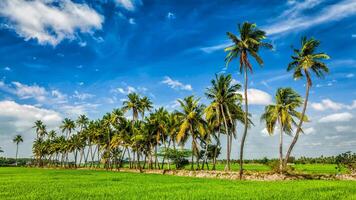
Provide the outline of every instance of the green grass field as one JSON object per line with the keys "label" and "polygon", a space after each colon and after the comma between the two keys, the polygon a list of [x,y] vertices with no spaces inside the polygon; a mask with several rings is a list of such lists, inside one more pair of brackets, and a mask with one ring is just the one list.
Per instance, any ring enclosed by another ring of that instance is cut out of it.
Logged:
{"label": "green grass field", "polygon": [[356,199],[356,181],[318,181],[314,180],[265,182],[255,181],[239,181],[182,177],[166,175],[115,172],[80,170],[60,170],[28,168],[0,168],[0,199],[290,199]]}

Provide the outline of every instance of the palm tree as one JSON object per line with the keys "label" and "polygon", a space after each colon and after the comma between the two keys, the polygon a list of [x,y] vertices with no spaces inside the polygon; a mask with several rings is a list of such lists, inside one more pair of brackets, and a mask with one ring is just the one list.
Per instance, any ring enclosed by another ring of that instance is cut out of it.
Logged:
{"label": "palm tree", "polygon": [[230,111],[234,110],[236,107],[236,105],[239,105],[242,99],[242,96],[236,92],[242,87],[238,84],[232,84],[232,79],[231,75],[223,76],[225,75],[219,75],[221,76],[216,75],[216,79],[211,81],[212,86],[208,88],[206,94],[207,98],[214,101],[207,107],[206,112],[207,119],[214,117],[217,121],[219,128],[223,121],[224,126],[224,130],[227,136],[227,162],[224,170],[230,170],[230,156],[231,148],[230,143],[232,135],[231,132],[229,135],[229,125],[234,124],[234,120]]}
{"label": "palm tree", "polygon": [[136,121],[138,119],[138,115],[140,111],[142,111],[140,98],[138,94],[136,93],[131,93],[127,95],[128,99],[128,100],[123,101],[123,108],[122,108],[124,112],[127,112],[128,110],[132,110],[132,117],[133,121]]}
{"label": "palm tree", "polygon": [[239,58],[240,69],[240,73],[244,73],[244,80],[245,78],[244,87],[244,92],[245,110],[244,123],[245,123],[243,136],[242,137],[240,149],[240,179],[242,178],[243,172],[243,153],[245,141],[247,135],[248,123],[248,97],[247,93],[248,85],[248,71],[252,72],[252,66],[250,62],[248,57],[251,56],[254,58],[259,65],[263,65],[263,60],[258,54],[260,47],[265,47],[271,49],[272,45],[261,41],[266,38],[266,33],[263,31],[257,28],[256,24],[245,22],[243,24],[238,26],[238,30],[240,37],[234,35],[233,33],[227,32],[228,37],[231,39],[234,44],[224,49],[228,53],[225,59],[227,65],[234,59]]}
{"label": "palm tree", "polygon": [[36,122],[35,120],[35,126],[32,127],[35,128],[37,136],[36,135],[37,139],[46,135],[47,134],[46,130],[46,126],[41,120],[37,120]]}
{"label": "palm tree", "polygon": [[188,96],[182,100],[178,100],[182,110],[177,113],[179,117],[181,122],[179,131],[177,135],[177,141],[180,142],[188,137],[189,135],[192,136],[192,149],[191,168],[193,171],[194,162],[193,157],[196,156],[197,166],[199,168],[198,158],[199,150],[197,139],[198,135],[204,136],[206,133],[206,123],[203,118],[204,105],[199,104],[199,99],[195,99],[194,96]]}
{"label": "palm tree", "polygon": [[[66,133],[66,137],[65,135],[66,140],[69,140],[71,135],[71,133],[75,128],[75,122],[72,120],[68,118],[66,118],[62,121],[62,125],[60,126],[62,133]],[[69,162],[68,157],[68,149],[66,152],[66,159],[67,163]]]}
{"label": "palm tree", "polygon": [[16,160],[15,161],[17,167],[17,161],[18,153],[18,149],[19,143],[23,142],[23,139],[21,135],[17,135],[13,138],[13,142],[16,143]]}
{"label": "palm tree", "polygon": [[89,120],[87,116],[85,115],[79,115],[77,121],[76,119],[76,123],[77,127],[80,129],[80,133],[84,128],[86,128],[89,122]]}
{"label": "palm tree", "polygon": [[267,131],[271,135],[273,134],[277,123],[279,124],[280,129],[279,152],[279,158],[280,164],[279,169],[281,174],[283,171],[283,133],[291,135],[293,126],[296,126],[295,118],[299,119],[301,117],[301,113],[295,110],[302,105],[302,99],[300,95],[291,88],[279,88],[276,93],[275,98],[275,104],[268,105],[265,107],[265,111],[262,115],[260,120],[265,121]]}
{"label": "palm tree", "polygon": [[68,139],[70,137],[71,133],[75,128],[75,122],[72,120],[68,118],[66,118],[62,121],[62,125],[60,127],[62,132],[65,133],[66,133],[66,138]]}
{"label": "palm tree", "polygon": [[148,97],[144,96],[144,97],[140,99],[140,105],[141,103],[140,107],[141,109],[140,111],[142,115],[142,119],[143,117],[144,119],[145,111],[149,111],[153,108],[153,104],[151,100]]}
{"label": "palm tree", "polygon": [[304,103],[300,121],[299,121],[295,135],[292,142],[289,147],[285,157],[284,164],[286,165],[293,149],[297,141],[302,130],[302,126],[304,119],[305,113],[307,108],[309,93],[309,91],[312,86],[312,78],[311,76],[313,72],[317,78],[324,78],[324,73],[328,73],[329,70],[325,63],[321,61],[330,58],[326,53],[317,53],[316,51],[320,44],[320,41],[316,40],[313,38],[307,39],[306,37],[302,37],[301,42],[301,49],[294,49],[294,55],[290,57],[292,58],[292,62],[290,62],[288,66],[287,71],[294,70],[293,77],[295,80],[299,79],[305,76],[306,78],[306,91]]}

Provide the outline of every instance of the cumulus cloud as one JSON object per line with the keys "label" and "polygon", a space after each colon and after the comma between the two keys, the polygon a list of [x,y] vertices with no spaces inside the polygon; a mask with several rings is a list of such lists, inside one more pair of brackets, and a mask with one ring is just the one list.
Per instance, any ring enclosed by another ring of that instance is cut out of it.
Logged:
{"label": "cumulus cloud", "polygon": [[61,122],[62,118],[58,112],[51,110],[40,108],[30,105],[25,105],[19,104],[14,101],[0,101],[0,118],[1,130],[0,134],[11,134],[20,133],[25,134],[30,130],[33,125],[34,121],[38,120],[42,120],[48,127],[55,127]]}
{"label": "cumulus cloud", "polygon": [[352,73],[350,73],[346,75],[346,78],[353,78],[355,75]]}
{"label": "cumulus cloud", "polygon": [[104,18],[94,10],[84,3],[83,4],[75,3],[70,0],[40,0],[34,1],[12,0],[4,0],[0,2],[0,16],[7,18],[8,27],[16,32],[19,36],[24,38],[25,40],[36,39],[39,44],[45,44],[56,45],[65,39],[74,40],[77,36],[77,32],[86,33],[90,33],[94,30],[101,29]]}
{"label": "cumulus cloud", "polygon": [[343,104],[334,102],[332,100],[328,99],[324,99],[319,103],[312,103],[311,106],[314,110],[321,111],[323,111],[327,109],[338,110],[342,109],[344,106]]}
{"label": "cumulus cloud", "polygon": [[321,102],[317,103],[311,103],[311,107],[315,110],[319,111],[332,110],[336,111],[339,110],[343,109],[347,109],[351,110],[356,108],[356,101],[355,99],[351,105],[347,105],[342,103],[335,102],[329,99],[323,99]]}
{"label": "cumulus cloud", "polygon": [[4,70],[7,71],[11,71],[11,68],[9,67],[4,67]]}
{"label": "cumulus cloud", "polygon": [[[252,88],[247,90],[248,98],[248,103],[251,105],[267,105],[272,103],[272,96],[267,93],[261,90],[257,89],[254,89]],[[237,93],[239,93],[243,95],[243,92],[241,91]]]}
{"label": "cumulus cloud", "polygon": [[322,123],[337,122],[343,122],[350,121],[353,117],[352,113],[344,112],[342,113],[331,114],[321,118],[321,119],[318,121]]}
{"label": "cumulus cloud", "polygon": [[166,84],[170,87],[174,89],[182,90],[186,90],[189,91],[193,90],[192,86],[189,84],[184,84],[181,82],[177,80],[174,80],[167,76],[166,76],[162,82],[162,83]]}

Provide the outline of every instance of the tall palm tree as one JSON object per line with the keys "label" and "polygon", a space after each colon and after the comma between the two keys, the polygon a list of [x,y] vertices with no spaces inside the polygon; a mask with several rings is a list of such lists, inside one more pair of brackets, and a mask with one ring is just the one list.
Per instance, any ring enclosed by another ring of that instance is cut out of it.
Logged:
{"label": "tall palm tree", "polygon": [[188,96],[182,100],[178,100],[182,110],[177,113],[179,117],[181,122],[179,131],[177,135],[177,141],[179,142],[190,135],[192,138],[192,150],[191,167],[192,171],[194,166],[194,161],[193,159],[195,154],[198,167],[199,168],[198,158],[199,150],[197,139],[199,135],[204,136],[206,133],[206,123],[203,118],[204,109],[203,105],[199,104],[199,99],[195,99],[194,96]]}
{"label": "tall palm tree", "polygon": [[234,33],[227,32],[228,37],[232,40],[233,43],[234,44],[224,49],[228,53],[225,59],[227,66],[233,59],[239,59],[239,63],[240,73],[243,73],[245,81],[244,84],[244,90],[245,112],[244,123],[245,123],[243,136],[242,137],[240,149],[240,179],[242,178],[243,172],[243,154],[244,146],[248,128],[248,97],[247,93],[248,85],[248,71],[252,72],[252,65],[249,60],[249,56],[253,57],[259,65],[263,65],[263,60],[258,54],[260,48],[265,47],[271,49],[272,45],[268,43],[261,41],[266,38],[266,33],[263,31],[257,28],[256,24],[253,24],[245,21],[242,25],[238,25],[238,31],[240,35],[239,37],[233,34]]}
{"label": "tall palm tree", "polygon": [[206,94],[207,98],[213,100],[211,104],[207,107],[206,111],[206,115],[208,119],[214,116],[220,126],[222,123],[227,136],[227,162],[224,170],[230,170],[230,156],[231,148],[230,144],[232,133],[229,133],[229,125],[235,123],[232,117],[232,113],[230,111],[234,110],[238,104],[240,104],[242,98],[241,94],[236,93],[242,87],[238,84],[232,84],[232,79],[231,75],[219,75],[221,76],[216,75],[216,79],[211,81],[212,86],[208,88]]}
{"label": "tall palm tree", "polygon": [[141,109],[140,111],[142,115],[142,117],[143,119],[145,115],[145,111],[149,111],[153,108],[153,104],[151,100],[148,97],[144,96],[144,97],[140,99],[140,105],[141,103],[140,107]]}
{"label": "tall palm tree", "polygon": [[131,110],[132,112],[132,117],[133,121],[136,121],[138,118],[139,113],[142,109],[141,110],[141,105],[140,96],[136,93],[131,93],[127,95],[128,99],[124,101],[123,102],[123,108],[122,108],[124,112],[128,112],[126,111]]}
{"label": "tall palm tree", "polygon": [[17,167],[17,161],[18,153],[18,149],[19,143],[23,142],[23,139],[21,135],[17,135],[13,138],[13,142],[16,143],[16,160],[15,161]]}
{"label": "tall palm tree", "polygon": [[306,91],[304,103],[300,121],[299,121],[296,132],[292,141],[289,147],[285,157],[284,164],[286,165],[293,149],[298,139],[301,132],[305,114],[307,107],[309,95],[309,91],[312,86],[312,73],[318,78],[323,78],[325,73],[329,73],[329,70],[325,63],[321,62],[323,60],[331,58],[325,53],[316,52],[321,42],[313,38],[307,39],[306,37],[302,37],[301,42],[301,49],[294,49],[294,55],[290,57],[292,58],[292,62],[290,62],[288,66],[287,71],[294,70],[293,77],[295,80],[299,79],[305,76],[306,78]]}
{"label": "tall palm tree", "polygon": [[267,105],[265,108],[265,112],[261,115],[261,120],[265,122],[267,131],[271,135],[273,134],[277,123],[279,124],[280,131],[279,150],[279,158],[280,164],[279,169],[281,174],[283,171],[283,133],[291,135],[293,126],[296,126],[295,118],[298,119],[301,117],[301,113],[295,110],[302,105],[302,99],[300,95],[291,88],[279,88],[276,93],[275,98],[275,104]]}

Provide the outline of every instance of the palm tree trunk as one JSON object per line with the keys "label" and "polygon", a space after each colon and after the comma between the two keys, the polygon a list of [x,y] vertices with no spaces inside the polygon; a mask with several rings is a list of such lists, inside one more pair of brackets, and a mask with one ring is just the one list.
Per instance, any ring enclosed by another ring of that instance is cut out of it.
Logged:
{"label": "palm tree trunk", "polygon": [[18,151],[18,142],[17,144],[16,151],[16,155],[15,164],[17,167],[17,163]]}
{"label": "palm tree trunk", "polygon": [[217,155],[217,150],[220,145],[220,128],[219,126],[218,139],[214,152],[214,154],[213,165],[212,170],[216,170]]}
{"label": "palm tree trunk", "polygon": [[248,97],[247,93],[248,85],[248,77],[247,70],[248,70],[245,66],[244,74],[245,78],[244,89],[245,110],[244,121],[244,132],[241,140],[240,153],[240,163],[239,178],[242,179],[243,175],[243,153],[245,141],[247,135],[248,125]]}
{"label": "palm tree trunk", "polygon": [[279,170],[281,175],[283,172],[283,128],[281,122],[280,124],[280,136],[279,140],[280,138],[279,145],[279,155],[280,153],[279,158],[280,163]]}
{"label": "palm tree trunk", "polygon": [[229,141],[230,136],[229,133],[226,119],[224,110],[222,105],[220,105],[220,108],[223,116],[224,122],[225,130],[227,137],[227,160],[225,168],[225,170],[230,170],[230,147],[231,149]]}
{"label": "palm tree trunk", "polygon": [[308,102],[310,86],[311,86],[309,82],[307,82],[306,88],[306,92],[304,104],[302,112],[300,121],[297,128],[296,133],[290,146],[285,157],[284,164],[282,165],[286,166],[288,162],[290,155],[299,137],[300,133],[302,129],[303,119],[304,119],[307,106]]}

